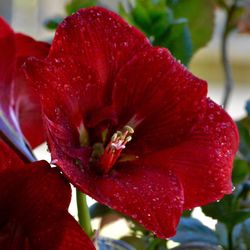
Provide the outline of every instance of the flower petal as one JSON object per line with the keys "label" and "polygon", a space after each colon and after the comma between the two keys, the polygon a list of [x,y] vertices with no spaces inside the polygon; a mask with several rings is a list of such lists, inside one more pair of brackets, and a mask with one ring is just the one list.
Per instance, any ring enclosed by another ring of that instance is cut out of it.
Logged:
{"label": "flower petal", "polygon": [[50,53],[49,58],[75,58],[77,63],[81,63],[90,67],[97,73],[102,84],[109,84],[119,68],[131,58],[136,51],[146,46],[150,46],[148,40],[140,31],[129,25],[119,16],[112,12],[100,7],[94,7],[92,8],[82,9],[71,16],[66,18],[58,28],[54,39]]}
{"label": "flower petal", "polygon": [[140,161],[133,164],[123,163],[116,166],[116,170],[109,175],[99,179],[96,179],[97,188],[88,188],[90,191],[90,195],[99,201],[131,217],[160,238],[166,238],[172,236],[176,233],[176,228],[183,210],[183,193],[182,186],[172,171],[161,171],[156,164],[150,165],[144,161]]}
{"label": "flower petal", "polygon": [[15,44],[14,33],[13,31],[7,23],[0,16],[0,91],[0,101],[1,99],[0,108],[0,112],[2,113],[3,112],[6,117],[14,128],[16,128],[15,123],[12,118],[11,115],[10,109],[11,97],[11,83],[14,75],[15,69]]}
{"label": "flower petal", "polygon": [[42,119],[41,114],[41,109],[39,97],[34,88],[25,78],[23,70],[21,67],[26,59],[30,56],[35,56],[38,58],[45,58],[48,54],[50,45],[44,42],[36,41],[30,37],[22,34],[15,34],[16,50],[16,71],[15,78],[13,82],[13,90],[14,106],[18,119],[22,131],[24,135],[33,148],[45,141],[45,136],[44,132]]}
{"label": "flower petal", "polygon": [[23,167],[23,161],[19,158],[17,154],[15,154],[5,142],[0,138],[0,174],[5,171],[9,169],[13,168],[14,165],[16,168]]}
{"label": "flower petal", "polygon": [[[67,211],[68,206],[71,198],[69,184],[64,181],[62,177],[58,172],[57,169],[49,169],[38,163],[32,165],[32,171],[29,169],[30,176],[25,186],[23,186],[22,191],[19,195],[19,208],[14,212],[21,222],[23,226],[29,235],[29,244],[35,249],[66,249],[95,249],[91,241],[83,231],[79,225]],[[39,180],[33,176],[38,176]],[[30,215],[24,217],[24,214]]]}
{"label": "flower petal", "polygon": [[24,62],[25,59],[30,56],[34,56],[37,58],[45,58],[48,54],[50,48],[50,44],[46,42],[38,41],[37,41],[30,37],[21,33],[15,33],[16,53],[17,62],[17,66],[21,67]]}
{"label": "flower petal", "polygon": [[[137,51],[146,46],[150,47],[147,39],[143,34],[123,21],[119,16],[109,11],[99,7],[95,7],[81,10],[71,16],[66,18],[58,28],[48,57],[44,62],[34,59],[28,61],[26,67],[27,74],[34,84],[39,90],[41,96],[45,114],[52,120],[53,114],[50,112],[60,105],[64,105],[63,109],[70,115],[70,119],[78,126],[82,122],[86,123],[93,111],[100,109],[104,106],[110,105],[112,92],[113,79],[120,67],[130,59]],[[52,100],[58,100],[57,102]]]}
{"label": "flower petal", "polygon": [[36,56],[39,58],[43,58],[48,55],[49,44],[41,42],[38,42],[29,37],[22,34],[15,34],[8,24],[0,17],[0,86],[1,112],[3,112],[4,118],[12,127],[17,134],[21,134],[20,127],[25,136],[28,140],[32,147],[34,147],[40,144],[44,141],[44,137],[41,115],[41,110],[39,98],[32,86],[27,81],[24,76],[24,72],[22,71],[21,67],[25,59],[30,56]]}
{"label": "flower petal", "polygon": [[170,171],[163,171],[154,164],[150,165],[141,161],[137,163],[123,163],[118,165],[114,171],[109,174],[104,176],[96,174],[93,170],[89,170],[84,167],[75,164],[75,160],[66,156],[65,154],[61,152],[59,147],[55,147],[52,151],[52,158],[57,159],[56,163],[61,169],[67,178],[79,189],[83,192],[89,195],[98,201],[133,218],[148,229],[152,231],[159,237],[164,238],[169,237],[174,235],[180,217],[183,210],[183,191],[180,183],[174,174]]}
{"label": "flower petal", "polygon": [[82,230],[78,224],[67,211],[71,197],[70,186],[59,172],[55,168],[51,169],[48,163],[42,161],[29,164],[25,164],[9,149],[7,145],[0,141],[0,145],[1,149],[0,154],[0,168],[0,210],[1,214],[0,223],[0,246],[7,250],[6,244],[11,244],[16,250],[18,245],[24,248],[25,244],[31,249],[43,250],[44,249],[52,250],[56,249],[60,250],[75,249],[95,249],[91,241]]}
{"label": "flower petal", "polygon": [[165,167],[165,168],[174,172],[178,177],[183,186],[185,201],[185,209],[189,209],[198,206],[204,205],[222,198],[226,194],[230,194],[232,190],[231,173],[233,160],[238,147],[239,139],[237,129],[234,123],[226,112],[220,107],[212,101],[208,99],[207,111],[203,120],[198,123],[192,130],[189,137],[175,147],[160,152],[149,157],[151,161]]}
{"label": "flower petal", "polygon": [[113,96],[113,101],[119,116],[119,125],[123,126],[127,124],[133,127],[135,131],[133,135],[133,139],[130,143],[128,149],[139,154],[148,153],[161,149],[175,145],[185,137],[196,122],[201,118],[206,106],[204,101],[206,97],[207,90],[207,86],[206,82],[195,77],[182,65],[176,61],[166,49],[158,48],[147,48],[134,56],[120,71],[115,80]]}

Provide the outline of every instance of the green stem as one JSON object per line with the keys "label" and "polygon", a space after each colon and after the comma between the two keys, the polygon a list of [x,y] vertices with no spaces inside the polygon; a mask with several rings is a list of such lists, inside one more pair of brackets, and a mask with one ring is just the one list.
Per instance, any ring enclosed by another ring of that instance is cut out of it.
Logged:
{"label": "green stem", "polygon": [[232,229],[230,226],[228,229],[228,250],[233,250],[233,242]]}
{"label": "green stem", "polygon": [[80,191],[76,189],[77,207],[78,211],[78,215],[79,223],[87,235],[91,237],[93,234],[92,228],[91,225],[91,221],[89,211],[86,200],[86,195],[81,192]]}

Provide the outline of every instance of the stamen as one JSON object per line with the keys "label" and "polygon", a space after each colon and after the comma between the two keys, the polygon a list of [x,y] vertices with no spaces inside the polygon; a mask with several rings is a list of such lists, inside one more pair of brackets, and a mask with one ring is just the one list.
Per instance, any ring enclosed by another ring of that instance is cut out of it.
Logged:
{"label": "stamen", "polygon": [[81,146],[87,146],[89,141],[89,138],[87,129],[85,127],[83,122],[81,122],[81,123],[77,129],[78,129],[79,135],[79,141]]}
{"label": "stamen", "polygon": [[125,129],[123,130],[130,132],[128,133],[132,134],[134,133],[134,129],[131,127],[127,125],[126,126],[125,125],[123,129]]}
{"label": "stamen", "polygon": [[109,171],[113,166],[120,155],[123,149],[125,148],[127,143],[132,140],[132,136],[131,136],[134,132],[133,128],[127,125],[121,130],[123,131],[118,131],[112,135],[110,143],[109,143],[106,147],[103,154],[100,158],[99,166],[104,173],[108,173]]}

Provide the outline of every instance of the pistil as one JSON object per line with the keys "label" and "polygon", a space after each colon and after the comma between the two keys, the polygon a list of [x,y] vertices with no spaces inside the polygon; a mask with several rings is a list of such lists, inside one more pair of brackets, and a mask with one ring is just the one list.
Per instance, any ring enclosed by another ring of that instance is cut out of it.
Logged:
{"label": "pistil", "polygon": [[127,143],[132,140],[132,136],[131,136],[134,132],[133,128],[129,126],[125,126],[122,130],[123,131],[117,131],[117,132],[113,134],[109,143],[106,147],[103,154],[100,158],[99,163],[99,165],[103,173],[108,173],[112,168],[119,157],[123,149],[125,149]]}

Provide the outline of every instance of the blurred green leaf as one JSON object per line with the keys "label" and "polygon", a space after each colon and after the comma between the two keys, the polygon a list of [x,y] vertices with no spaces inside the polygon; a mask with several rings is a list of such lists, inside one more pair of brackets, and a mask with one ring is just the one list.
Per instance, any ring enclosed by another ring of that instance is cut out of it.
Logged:
{"label": "blurred green leaf", "polygon": [[89,209],[90,213],[90,217],[93,219],[94,218],[102,217],[108,214],[109,213],[113,213],[114,211],[108,207],[97,202],[96,204],[95,202],[92,206],[91,205]]}
{"label": "blurred green leaf", "polygon": [[119,5],[119,14],[124,18],[130,23],[134,25],[145,33],[149,37],[156,37],[160,34],[164,33],[165,29],[169,26],[173,19],[171,10],[166,6],[165,0],[151,1],[153,0],[137,0],[134,5],[130,4],[130,7],[128,11],[126,11],[124,6],[121,2]]}
{"label": "blurred green leaf", "polygon": [[215,0],[216,4],[223,9],[228,9],[229,8],[227,4],[224,0]]}
{"label": "blurred green leaf", "polygon": [[184,0],[166,0],[169,4],[173,11],[175,18],[186,18],[188,21],[188,26],[190,30],[192,40],[193,48],[193,53],[200,48],[205,46],[212,37],[214,24],[214,10],[215,8],[213,0],[188,0],[190,1]]}
{"label": "blurred green leaf", "polygon": [[97,239],[98,249],[109,250],[107,249],[124,250],[135,250],[135,248],[127,243],[121,240],[117,240],[109,238],[102,237],[98,237]]}
{"label": "blurred green leaf", "polygon": [[242,182],[247,179],[250,173],[250,164],[247,162],[239,158],[236,158],[234,161],[234,165],[233,170],[232,177],[234,185],[239,184],[241,182]]}
{"label": "blurred green leaf", "polygon": [[250,117],[250,101],[249,99],[246,103],[246,107],[245,108],[247,112],[249,119]]}
{"label": "blurred green leaf", "polygon": [[71,0],[71,1],[67,3],[65,7],[65,12],[66,10],[67,15],[70,15],[82,8],[86,8],[89,7],[94,6],[96,5],[98,1],[96,0]]}
{"label": "blurred green leaf", "polygon": [[167,47],[176,58],[181,61],[184,65],[188,64],[192,56],[192,42],[190,33],[185,19],[179,19],[168,28],[165,32],[164,36],[162,36],[156,39],[154,43],[156,45]]}
{"label": "blurred green leaf", "polygon": [[[241,209],[239,206],[238,197],[239,199],[240,192],[237,192],[238,190],[235,190],[233,194],[234,195],[226,195],[223,199],[218,202],[215,202],[202,207],[202,211],[208,216],[214,219],[216,219],[220,222],[224,223],[227,227],[227,228],[231,229],[237,224],[241,222],[250,217],[250,209]],[[241,191],[241,189],[239,189],[239,191]]]}
{"label": "blurred green leaf", "polygon": [[166,240],[161,239],[157,238],[155,238],[151,237],[149,242],[149,246],[145,249],[148,250],[164,250],[168,249],[166,247]]}
{"label": "blurred green leaf", "polygon": [[237,28],[238,26],[238,24],[244,12],[244,7],[240,6],[237,6],[231,10],[230,16],[227,26],[227,32],[229,32]]}
{"label": "blurred green leaf", "polygon": [[200,242],[207,243],[213,245],[218,245],[218,240],[216,236],[214,231],[202,224],[199,220],[192,218],[181,218],[180,222],[178,226],[176,235],[172,238],[171,239],[182,244],[194,242]]}
{"label": "blurred green leaf", "polygon": [[121,240],[126,242],[130,245],[132,246],[137,250],[145,250],[147,246],[147,244],[145,240],[142,239],[144,238],[140,238],[133,236],[125,236],[121,238]]}
{"label": "blurred green leaf", "polygon": [[[142,1],[136,1],[135,7],[131,9],[131,15],[133,19],[135,24],[142,29],[142,30],[147,31],[148,27],[149,29],[151,24],[150,11],[147,9],[148,5],[146,4],[144,5]],[[148,1],[145,2],[148,3]]]}
{"label": "blurred green leaf", "polygon": [[233,233],[233,237],[234,249],[241,250],[249,250],[250,248],[250,219],[248,219],[244,221],[244,222],[237,225],[236,226],[234,229]]}
{"label": "blurred green leaf", "polygon": [[193,209],[189,209],[191,210],[186,210],[182,213],[182,217],[191,217],[191,213],[193,212]]}
{"label": "blurred green leaf", "polygon": [[215,229],[215,233],[217,236],[219,244],[225,248],[226,250],[228,246],[228,231],[225,225],[225,224],[218,222],[217,223]]}
{"label": "blurred green leaf", "polygon": [[63,21],[64,17],[59,16],[55,16],[55,17],[49,19],[44,22],[45,27],[49,29],[50,30],[55,30],[62,21]]}
{"label": "blurred green leaf", "polygon": [[173,248],[170,249],[174,250],[222,250],[220,246],[216,246],[205,243],[199,242],[191,242],[193,243],[189,243],[183,244],[177,247]]}
{"label": "blurred green leaf", "polygon": [[244,160],[250,163],[250,118],[248,117],[245,118],[237,122],[237,124],[240,136],[240,144],[239,149],[240,155],[242,158]]}
{"label": "blurred green leaf", "polygon": [[137,26],[133,19],[133,18],[129,12],[127,12],[124,6],[120,1],[118,4],[118,11],[120,15],[121,16],[129,23],[132,25]]}
{"label": "blurred green leaf", "polygon": [[173,12],[166,4],[165,0],[152,1],[154,0],[137,0],[134,5],[130,5],[129,11],[126,11],[122,4],[120,4],[119,9],[119,13],[129,22],[144,32],[146,36],[150,39],[153,45],[158,46],[164,47],[168,48],[175,57],[180,60],[183,64],[187,65],[192,55],[192,41],[187,22],[186,18],[178,18],[174,19]]}

